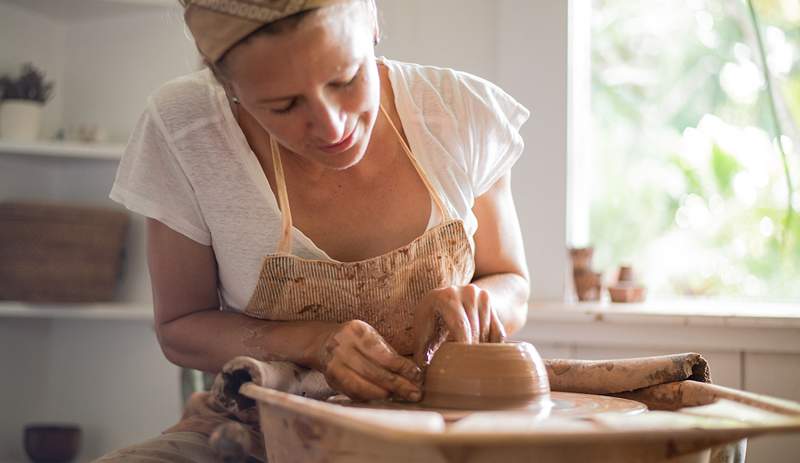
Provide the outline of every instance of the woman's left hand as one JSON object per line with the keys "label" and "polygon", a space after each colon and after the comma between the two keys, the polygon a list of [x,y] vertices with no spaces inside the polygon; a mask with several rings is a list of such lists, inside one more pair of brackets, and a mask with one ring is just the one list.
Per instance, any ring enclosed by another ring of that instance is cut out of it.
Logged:
{"label": "woman's left hand", "polygon": [[463,286],[452,286],[433,290],[426,294],[414,310],[415,353],[414,358],[419,366],[428,365],[433,354],[443,342],[450,341],[471,343],[488,342],[502,342],[506,336],[505,330],[496,312],[491,305],[488,292],[473,284]]}

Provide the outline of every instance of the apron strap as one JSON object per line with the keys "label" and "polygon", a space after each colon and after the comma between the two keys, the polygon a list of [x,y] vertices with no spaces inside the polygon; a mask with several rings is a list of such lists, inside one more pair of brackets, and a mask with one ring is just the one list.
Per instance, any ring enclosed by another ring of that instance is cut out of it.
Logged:
{"label": "apron strap", "polygon": [[269,138],[276,184],[278,191],[278,196],[279,206],[282,217],[282,232],[277,252],[282,253],[291,254],[292,244],[291,236],[292,226],[292,220],[285,179],[280,153],[280,149],[275,138],[270,136]]}
{"label": "apron strap", "polygon": [[[269,136],[270,147],[271,151],[276,184],[278,192],[278,202],[282,217],[282,232],[277,252],[291,254],[292,244],[292,221],[284,173],[280,153],[280,148],[277,142],[273,137]],[[448,210],[444,205],[438,193],[432,185],[424,170],[403,138],[381,103],[380,109],[394,131],[410,161],[419,175],[441,215],[444,221],[450,220],[451,216]]]}
{"label": "apron strap", "polygon": [[389,123],[396,135],[409,159],[414,167],[436,205],[444,221],[449,221],[451,217],[448,211],[444,206],[438,193],[431,183],[423,168],[419,164],[412,151],[402,136],[382,104],[381,103],[380,109]]}

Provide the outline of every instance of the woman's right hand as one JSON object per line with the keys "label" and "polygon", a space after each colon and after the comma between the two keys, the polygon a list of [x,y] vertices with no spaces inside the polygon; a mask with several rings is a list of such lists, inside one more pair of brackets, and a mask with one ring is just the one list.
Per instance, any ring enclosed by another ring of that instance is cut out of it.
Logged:
{"label": "woman's right hand", "polygon": [[316,343],[317,361],[315,367],[323,373],[329,385],[354,400],[372,400],[392,397],[414,402],[419,401],[421,397],[422,371],[412,361],[398,354],[371,325],[359,320],[353,320],[332,326],[332,330],[322,334]]}

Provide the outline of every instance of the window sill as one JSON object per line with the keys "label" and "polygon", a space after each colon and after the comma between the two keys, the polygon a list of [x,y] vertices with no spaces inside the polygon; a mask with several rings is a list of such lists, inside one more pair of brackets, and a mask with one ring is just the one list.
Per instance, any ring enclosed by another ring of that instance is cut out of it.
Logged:
{"label": "window sill", "polygon": [[580,303],[535,301],[530,303],[527,324],[513,337],[548,344],[571,344],[666,347],[685,346],[686,349],[709,348],[732,351],[800,353],[800,304],[755,303],[712,301],[650,301],[634,304],[619,304],[604,302]]}
{"label": "window sill", "polygon": [[800,304],[790,304],[747,302],[732,302],[712,300],[700,301],[666,301],[635,303],[585,302],[530,302],[528,319],[532,321],[537,320],[576,322],[582,321],[591,322],[673,324],[688,326],[747,327],[762,328],[766,327],[785,328],[800,328]]}

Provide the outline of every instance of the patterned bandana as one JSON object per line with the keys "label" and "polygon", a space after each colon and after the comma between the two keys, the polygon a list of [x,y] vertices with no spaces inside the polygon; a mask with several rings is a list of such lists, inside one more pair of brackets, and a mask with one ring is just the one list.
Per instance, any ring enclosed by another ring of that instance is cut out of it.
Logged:
{"label": "patterned bandana", "polygon": [[184,18],[195,40],[199,52],[211,63],[215,63],[237,43],[262,26],[301,12],[343,2],[348,0],[179,0],[184,8]]}

